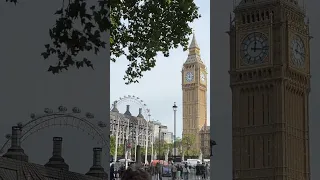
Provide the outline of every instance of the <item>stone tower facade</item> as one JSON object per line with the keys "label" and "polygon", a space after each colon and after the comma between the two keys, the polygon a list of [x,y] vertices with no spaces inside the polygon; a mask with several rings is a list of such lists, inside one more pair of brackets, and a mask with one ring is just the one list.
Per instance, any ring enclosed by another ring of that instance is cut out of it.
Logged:
{"label": "stone tower facade", "polygon": [[230,39],[230,85],[232,92],[232,106],[233,180],[253,179],[266,180],[310,180],[309,139],[309,108],[310,76],[309,27],[304,10],[297,0],[243,0],[234,8],[234,17],[231,18],[229,35]]}
{"label": "stone tower facade", "polygon": [[189,53],[188,57],[186,61],[183,65],[182,72],[182,80],[183,102],[183,136],[190,135],[195,137],[195,142],[192,148],[200,151],[201,145],[200,132],[203,127],[207,125],[207,73],[205,64],[202,61],[200,55],[200,49],[198,45],[194,34],[193,38],[189,48]]}

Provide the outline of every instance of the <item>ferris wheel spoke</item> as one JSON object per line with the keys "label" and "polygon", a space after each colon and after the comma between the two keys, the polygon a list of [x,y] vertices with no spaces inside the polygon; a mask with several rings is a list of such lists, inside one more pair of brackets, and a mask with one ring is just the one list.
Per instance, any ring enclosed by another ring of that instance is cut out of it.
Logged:
{"label": "ferris wheel spoke", "polygon": [[[24,123],[17,123],[21,128],[21,142],[25,141],[29,137],[34,134],[47,128],[54,127],[70,127],[78,129],[84,132],[88,135],[92,137],[92,139],[96,140],[98,144],[104,144],[108,145],[109,142],[104,135],[102,129],[106,126],[101,126],[101,122],[95,121],[93,113],[86,113],[84,117],[77,117],[82,111],[78,108],[73,108],[71,113],[67,113],[67,108],[61,106],[58,108],[59,112],[54,112],[47,108],[43,111],[47,114],[41,115],[31,114],[31,120]],[[2,145],[0,154],[5,153],[11,144],[10,137],[12,136],[8,135],[7,141]]]}

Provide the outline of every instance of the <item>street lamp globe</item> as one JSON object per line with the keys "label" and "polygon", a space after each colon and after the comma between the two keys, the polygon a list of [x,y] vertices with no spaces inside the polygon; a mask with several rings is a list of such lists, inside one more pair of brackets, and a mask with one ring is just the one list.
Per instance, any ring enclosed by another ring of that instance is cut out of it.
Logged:
{"label": "street lamp globe", "polygon": [[175,111],[176,111],[178,107],[177,108],[176,102],[174,102],[173,109]]}

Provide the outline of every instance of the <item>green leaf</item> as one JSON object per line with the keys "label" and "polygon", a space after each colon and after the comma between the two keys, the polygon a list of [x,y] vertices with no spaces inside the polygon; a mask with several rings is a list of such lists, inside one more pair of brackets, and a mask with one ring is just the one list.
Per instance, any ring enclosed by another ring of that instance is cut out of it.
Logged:
{"label": "green leaf", "polygon": [[[95,4],[88,5],[85,0],[75,0],[70,2],[66,5],[62,5],[54,14],[59,15],[52,28],[49,29],[49,36],[51,39],[50,46],[45,45],[45,50],[41,55],[45,60],[52,56],[56,56],[58,58],[50,58],[52,64],[47,70],[55,74],[65,71],[74,65],[79,68],[88,67],[94,68],[94,63],[89,59],[84,60],[82,56],[83,52],[88,52],[98,55],[101,49],[105,49],[108,40],[110,43],[111,61],[116,62],[116,58],[122,56],[127,59],[129,65],[124,73],[125,84],[138,83],[140,78],[142,78],[145,72],[152,70],[156,65],[156,56],[160,51],[166,57],[170,56],[169,50],[180,46],[187,51],[188,37],[192,32],[189,24],[201,17],[198,13],[198,8],[194,2],[190,0],[141,0],[137,1],[101,0],[96,1]],[[104,37],[107,32],[111,32],[109,39]],[[12,2],[16,4],[18,0],[6,0],[6,2]],[[74,26],[79,20],[82,26]],[[124,49],[129,49],[128,53]],[[79,63],[83,61],[83,66]],[[126,18],[126,21],[121,20]]]}

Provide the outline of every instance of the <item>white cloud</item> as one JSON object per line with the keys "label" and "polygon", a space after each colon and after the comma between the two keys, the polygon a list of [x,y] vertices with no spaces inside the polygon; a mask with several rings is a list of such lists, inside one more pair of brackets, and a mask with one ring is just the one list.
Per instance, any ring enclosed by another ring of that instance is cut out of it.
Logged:
{"label": "white cloud", "polygon": [[[171,51],[170,57],[166,58],[161,55],[157,56],[157,65],[152,71],[145,73],[139,84],[124,85],[123,77],[128,63],[125,58],[121,58],[115,63],[111,63],[111,86],[110,97],[112,101],[114,101],[126,95],[136,95],[146,103],[151,112],[151,119],[158,120],[167,125],[170,131],[173,131],[173,112],[172,107],[174,102],[177,102],[178,109],[177,114],[177,136],[181,136],[182,130],[182,109],[181,105],[182,103],[181,72],[182,65],[187,58],[188,53],[183,51],[182,48],[178,48]],[[196,4],[201,8],[199,10],[202,17],[190,25],[195,29],[196,37],[198,43],[201,49],[201,56],[208,69],[208,73],[210,73],[210,0],[195,0]],[[125,112],[125,104],[131,104],[131,112],[133,115],[138,114],[138,110],[139,106],[134,103],[129,103],[125,102],[118,107],[121,112]],[[207,113],[208,111],[208,124],[210,124],[209,118],[210,116],[210,85],[209,85],[207,94],[208,102]],[[208,75],[208,82],[210,82],[210,78]]]}

